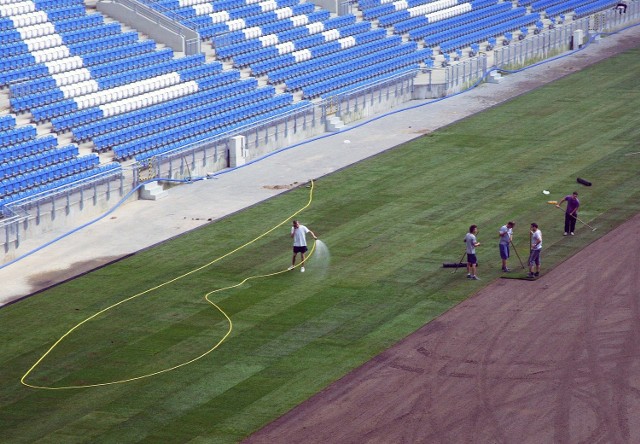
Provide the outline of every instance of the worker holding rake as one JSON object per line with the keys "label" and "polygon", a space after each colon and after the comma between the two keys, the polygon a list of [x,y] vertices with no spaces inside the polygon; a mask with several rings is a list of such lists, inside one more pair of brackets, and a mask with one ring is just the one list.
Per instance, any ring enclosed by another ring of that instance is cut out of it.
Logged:
{"label": "worker holding rake", "polygon": [[528,262],[529,264],[529,271],[528,278],[534,278],[539,276],[540,272],[540,255],[542,248],[542,234],[538,227],[537,223],[531,223],[530,228],[531,226],[530,237],[531,241],[530,248],[530,254]]}
{"label": "worker holding rake", "polygon": [[580,202],[578,198],[578,192],[574,191],[572,195],[568,195],[563,198],[556,206],[561,209],[561,204],[566,201],[567,205],[565,213],[564,236],[571,235],[573,236],[575,233],[575,228],[578,217],[577,211],[580,206]]}
{"label": "worker holding rake", "polygon": [[502,262],[502,272],[511,272],[507,265],[507,261],[510,256],[510,246],[512,242],[513,228],[516,222],[510,221],[499,229],[499,252]]}

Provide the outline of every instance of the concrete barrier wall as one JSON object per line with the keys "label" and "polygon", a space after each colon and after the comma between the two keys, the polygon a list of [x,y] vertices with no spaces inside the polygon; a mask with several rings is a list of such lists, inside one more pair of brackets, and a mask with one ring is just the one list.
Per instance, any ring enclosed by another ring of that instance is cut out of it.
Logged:
{"label": "concrete barrier wall", "polygon": [[[47,233],[58,231],[71,230],[103,214],[116,204],[132,189],[133,183],[131,174],[126,174],[113,175],[75,187],[55,191],[40,198],[31,199],[11,205],[9,210],[4,211],[5,216],[0,222],[0,240],[1,258],[0,263],[5,263],[10,261],[26,252],[22,242],[41,237]],[[137,195],[132,197],[137,200]]]}

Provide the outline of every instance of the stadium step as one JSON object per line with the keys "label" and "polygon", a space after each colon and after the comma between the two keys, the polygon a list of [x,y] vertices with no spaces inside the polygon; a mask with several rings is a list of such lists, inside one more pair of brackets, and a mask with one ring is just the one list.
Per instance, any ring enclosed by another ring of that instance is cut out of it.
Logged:
{"label": "stadium step", "polygon": [[345,126],[340,117],[336,116],[332,116],[327,118],[326,129],[329,132],[337,132],[341,131],[344,127]]}
{"label": "stadium step", "polygon": [[502,78],[501,73],[495,70],[489,73],[487,77],[487,83],[491,83],[496,84],[500,83],[500,82]]}
{"label": "stadium step", "polygon": [[167,196],[168,196],[168,191],[165,191],[163,187],[156,182],[152,182],[144,185],[140,191],[140,199],[147,200],[158,200]]}

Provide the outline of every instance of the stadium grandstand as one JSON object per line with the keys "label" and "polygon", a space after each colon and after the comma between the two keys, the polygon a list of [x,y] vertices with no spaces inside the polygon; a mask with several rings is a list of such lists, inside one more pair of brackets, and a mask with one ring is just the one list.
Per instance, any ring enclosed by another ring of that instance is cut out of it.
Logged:
{"label": "stadium grandstand", "polygon": [[[622,15],[615,0],[397,0],[363,0],[317,4],[295,0],[122,0],[100,1],[64,0],[0,0],[0,206],[5,258],[13,253],[21,237],[34,236],[56,223],[70,224],[88,220],[147,183],[171,184],[235,166],[275,150],[391,108],[409,100],[434,98],[449,95],[505,66],[519,66],[578,47],[597,34],[639,20],[640,6],[632,0]],[[385,91],[374,103],[357,99],[374,91]]]}

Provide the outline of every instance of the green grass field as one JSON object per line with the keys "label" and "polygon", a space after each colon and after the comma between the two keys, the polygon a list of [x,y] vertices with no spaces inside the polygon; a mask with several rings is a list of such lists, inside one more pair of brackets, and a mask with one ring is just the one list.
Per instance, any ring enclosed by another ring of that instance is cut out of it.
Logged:
{"label": "green grass field", "polygon": [[[146,442],[236,442],[282,414],[501,276],[496,230],[509,219],[517,221],[514,243],[526,262],[529,222],[537,221],[544,235],[543,273],[640,211],[640,156],[624,156],[638,150],[640,138],[640,49],[636,49],[337,173],[315,181],[312,204],[298,216],[328,247],[332,258],[328,266],[312,257],[305,273],[289,272],[250,281],[237,288],[212,294],[211,298],[233,322],[233,330],[220,347],[195,362],[156,376],[125,383],[78,389],[36,389],[23,386],[19,380],[50,347],[74,326],[107,307],[210,262],[261,235],[307,204],[311,188],[303,187],[171,241],[0,310],[0,443]],[[208,292],[238,283],[247,277],[285,270],[290,260],[289,222],[275,231],[205,269],[108,310],[67,335],[26,378],[26,383],[55,388],[106,383],[137,377],[186,363],[213,348],[229,329],[225,316],[203,298]],[[578,188],[583,205],[580,218],[599,229],[594,232],[579,225],[577,237],[562,237],[563,214],[545,201],[556,200]],[[464,252],[462,240],[471,223],[479,224],[479,282],[468,281],[463,270],[442,269],[442,262],[456,262]],[[584,177],[595,184],[589,188],[576,184],[576,177]],[[519,266],[514,255],[509,265]]]}

